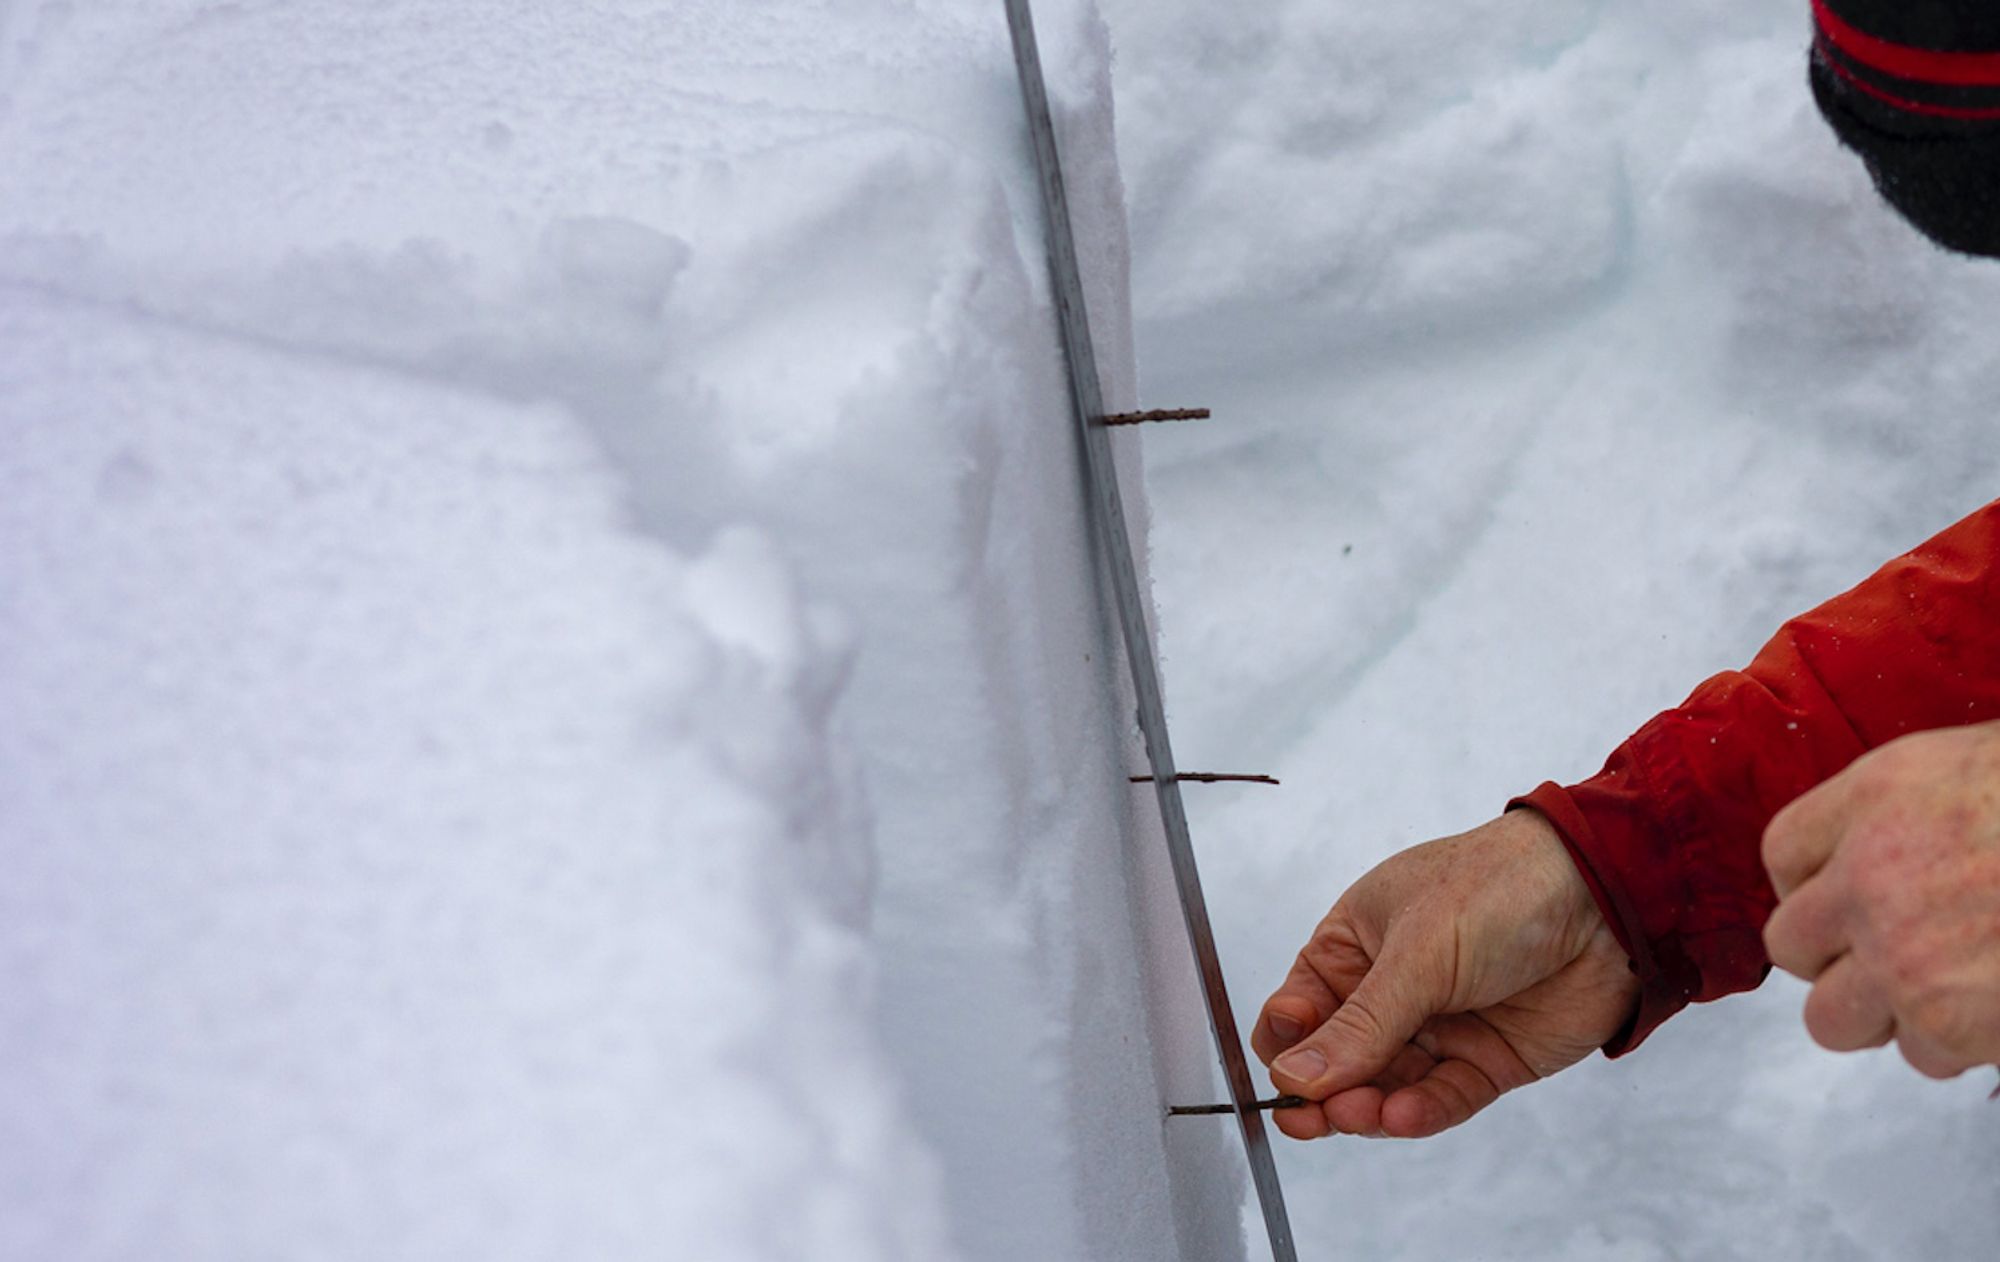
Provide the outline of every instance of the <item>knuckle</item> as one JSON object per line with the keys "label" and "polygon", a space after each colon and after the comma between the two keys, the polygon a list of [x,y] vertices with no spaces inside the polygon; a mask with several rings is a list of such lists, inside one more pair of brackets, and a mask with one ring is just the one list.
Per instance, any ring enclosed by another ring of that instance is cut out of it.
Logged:
{"label": "knuckle", "polygon": [[1958,995],[1940,988],[1931,988],[1919,992],[1899,1008],[1899,1025],[1913,1030],[1927,1043],[1943,1048],[1958,1048],[1966,1042],[1975,1023],[1967,1006]]}
{"label": "knuckle", "polygon": [[1920,1040],[1898,1038],[1898,1049],[1906,1063],[1925,1077],[1937,1080],[1946,1080],[1957,1076],[1964,1071],[1965,1067],[1923,1045]]}
{"label": "knuckle", "polygon": [[1822,1048],[1831,1051],[1839,1051],[1846,1050],[1838,1036],[1841,1032],[1826,1015],[1824,1010],[1808,1007],[1805,1013],[1804,1025],[1813,1042]]}
{"label": "knuckle", "polygon": [[1881,936],[1880,970],[1899,1011],[1914,1016],[1921,1012],[1935,1012],[1942,1001],[1940,979],[1949,964],[1929,935],[1921,933],[1889,933]]}
{"label": "knuckle", "polygon": [[1917,732],[1897,737],[1862,755],[1843,773],[1854,788],[1867,792],[1885,789],[1900,781],[1913,765],[1920,766],[1929,758],[1925,739],[1931,733]]}
{"label": "knuckle", "polygon": [[1895,840],[1875,830],[1865,830],[1852,837],[1842,858],[1841,870],[1845,899],[1858,925],[1872,927],[1892,951],[1914,946],[1915,931],[1924,921],[1928,899],[1922,873],[1913,871],[1906,852]]}
{"label": "knuckle", "polygon": [[1774,935],[1768,925],[1765,932],[1765,950],[1772,964],[1782,971],[1802,980],[1810,981],[1802,955],[1790,940],[1780,935]]}
{"label": "knuckle", "polygon": [[1873,819],[1858,821],[1843,839],[1842,849],[1849,872],[1849,879],[1856,889],[1873,898],[1898,899],[1909,890],[1908,854],[1897,833]]}
{"label": "knuckle", "polygon": [[1825,984],[1813,988],[1806,1001],[1803,1016],[1807,1032],[1818,1045],[1832,1051],[1851,1051],[1867,1045],[1883,1030],[1886,1014],[1877,1012],[1853,994],[1835,995]]}
{"label": "knuckle", "polygon": [[1775,875],[1790,868],[1796,851],[1799,814],[1795,803],[1779,811],[1767,825],[1761,841],[1761,858],[1767,869]]}
{"label": "knuckle", "polygon": [[1294,974],[1323,980],[1337,975],[1351,953],[1350,939],[1343,934],[1331,931],[1323,926],[1301,950],[1294,967]]}
{"label": "knuckle", "polygon": [[1790,903],[1781,903],[1766,922],[1762,935],[1767,954],[1775,965],[1787,972],[1797,974],[1799,961],[1796,915]]}
{"label": "knuckle", "polygon": [[1389,1032],[1386,1024],[1365,1001],[1344,1003],[1335,1014],[1331,1023],[1340,1026],[1348,1033],[1371,1047],[1386,1040]]}
{"label": "knuckle", "polygon": [[1328,1023],[1338,1027],[1347,1038],[1371,1050],[1378,1050],[1390,1041],[1390,1026],[1366,999],[1346,1002]]}
{"label": "knuckle", "polygon": [[1819,1046],[1832,1048],[1833,1022],[1832,1005],[1827,1001],[1823,987],[1816,987],[1808,994],[1803,1010],[1803,1022],[1809,1034]]}

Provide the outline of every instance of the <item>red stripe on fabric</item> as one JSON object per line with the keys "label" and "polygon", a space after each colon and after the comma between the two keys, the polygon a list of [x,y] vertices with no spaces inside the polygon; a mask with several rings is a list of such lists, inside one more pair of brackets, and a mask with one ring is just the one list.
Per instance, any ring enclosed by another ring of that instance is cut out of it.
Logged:
{"label": "red stripe on fabric", "polygon": [[1815,17],[1823,36],[1835,47],[1858,62],[1895,77],[1939,85],[1974,87],[2000,87],[2000,52],[1971,53],[1934,51],[1900,44],[1876,37],[1857,29],[1833,13],[1825,0],[1813,0]]}
{"label": "red stripe on fabric", "polygon": [[1976,108],[1951,107],[1912,101],[1889,92],[1857,76],[1835,58],[1825,57],[1824,62],[1849,85],[1882,102],[1902,111],[1963,121],[2000,121],[2000,107]]}

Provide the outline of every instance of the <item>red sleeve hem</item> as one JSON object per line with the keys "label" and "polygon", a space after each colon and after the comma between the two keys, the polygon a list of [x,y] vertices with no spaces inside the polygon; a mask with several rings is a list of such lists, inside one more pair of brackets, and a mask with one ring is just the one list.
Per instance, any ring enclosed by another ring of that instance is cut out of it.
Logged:
{"label": "red sleeve hem", "polygon": [[1508,809],[1531,808],[1549,819],[1641,984],[1640,998],[1627,1022],[1603,1045],[1606,1055],[1614,1058],[1633,1050],[1656,1028],[1687,1005],[1691,998],[1684,985],[1675,984],[1658,964],[1642,922],[1629,900],[1612,864],[1601,864],[1602,844],[1590,822],[1569,791],[1550,781],[1509,803]]}
{"label": "red sleeve hem", "polygon": [[1643,984],[1634,1018],[1604,1048],[1611,1056],[1629,1051],[1686,1004],[1754,988],[1769,971],[1761,930],[1775,900],[1761,863],[1761,833],[1777,810],[1873,748],[1910,732],[2000,718],[2000,503],[1996,501],[1891,563],[1854,589],[1786,623],[1746,669],[1707,679],[1683,704],[1656,716],[1615,750],[1599,774],[1567,788],[1547,783],[1509,805],[1539,810],[1553,825]]}

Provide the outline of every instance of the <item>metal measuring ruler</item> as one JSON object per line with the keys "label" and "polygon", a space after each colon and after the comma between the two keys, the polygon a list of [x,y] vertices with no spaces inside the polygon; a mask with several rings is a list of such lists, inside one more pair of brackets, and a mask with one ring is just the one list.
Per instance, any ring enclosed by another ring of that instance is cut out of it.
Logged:
{"label": "metal measuring ruler", "polygon": [[1044,203],[1053,294],[1066,356],[1073,408],[1085,451],[1086,479],[1111,580],[1174,879],[1228,1091],[1276,1262],[1296,1262],[1296,1252],[1270,1145],[1227,994],[1201,886],[1169,740],[1161,688],[1104,419],[1105,415],[1055,134],[1028,0],[1005,0]]}

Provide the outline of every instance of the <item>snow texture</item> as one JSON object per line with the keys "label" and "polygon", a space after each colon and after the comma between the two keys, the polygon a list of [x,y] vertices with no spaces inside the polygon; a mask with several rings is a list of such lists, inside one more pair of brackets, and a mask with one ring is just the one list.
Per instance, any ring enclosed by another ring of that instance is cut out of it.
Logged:
{"label": "snow texture", "polygon": [[[611,0],[298,6],[270,0],[0,0],[0,1106],[0,1259],[513,1258],[1209,1260],[1245,1255],[1242,1174],[1225,1123],[1161,1121],[1162,1102],[1215,1097],[1212,1057],[1161,855],[1087,537],[1010,53],[989,0]],[[1215,405],[1216,422],[1119,435],[1130,504],[1145,443],[1172,710],[1185,766],[1282,774],[1285,788],[1206,787],[1191,799],[1225,962],[1246,1019],[1337,890],[1391,849],[1476,822],[1540,778],[1580,778],[1631,728],[1805,607],[1993,495],[1998,267],[1938,255],[1892,218],[1814,116],[1803,86],[1804,3],[1360,5],[1041,0],[1041,17],[1111,406]],[[1809,1046],[1792,985],[1683,1015],[1625,1063],[1590,1062],[1420,1146],[1329,1142],[1280,1151],[1304,1258],[1847,1259],[1986,1256],[2000,1222],[1988,1083],[1927,1084],[1889,1055],[1835,1058]]]}
{"label": "snow texture", "polygon": [[[1151,406],[1213,405],[1216,421],[1147,435],[1155,568],[1177,749],[1184,765],[1279,774],[1283,789],[1205,789],[1190,806],[1234,993],[1247,1021],[1338,891],[1394,849],[1477,824],[1541,779],[1580,780],[1631,730],[1714,671],[1742,665],[1781,620],[1832,594],[1997,494],[2000,265],[1938,253],[1892,215],[1817,117],[1804,84],[1810,8],[1800,0],[1619,6],[1576,0],[1520,6],[1477,0],[1410,6],[1295,0],[1245,8],[1156,0],[1105,0],[1117,52],[1120,145],[1130,192],[1141,372]],[[1779,978],[1758,993],[1680,1015],[1627,1061],[1594,1061],[1503,1101],[1458,1133],[1417,1144],[1328,1141],[1279,1153],[1305,1259],[1883,1259],[1990,1256],[2000,1222],[1991,1074],[1934,1085],[1885,1052],[1837,1058],[1812,1046],[1798,1021],[1803,988]]]}
{"label": "snow texture", "polygon": [[[294,6],[269,1],[0,2],[0,842],[0,1258],[1148,1259],[1240,1257],[1241,1177],[1224,1127],[1162,1123],[1164,1101],[1213,1097],[1212,1056],[1146,796],[1125,784],[1138,753],[1093,567],[1012,59],[998,5],[937,0],[626,0]],[[1087,0],[1039,5],[1112,403],[1133,401],[1122,195],[1112,148],[1108,34]]]}

